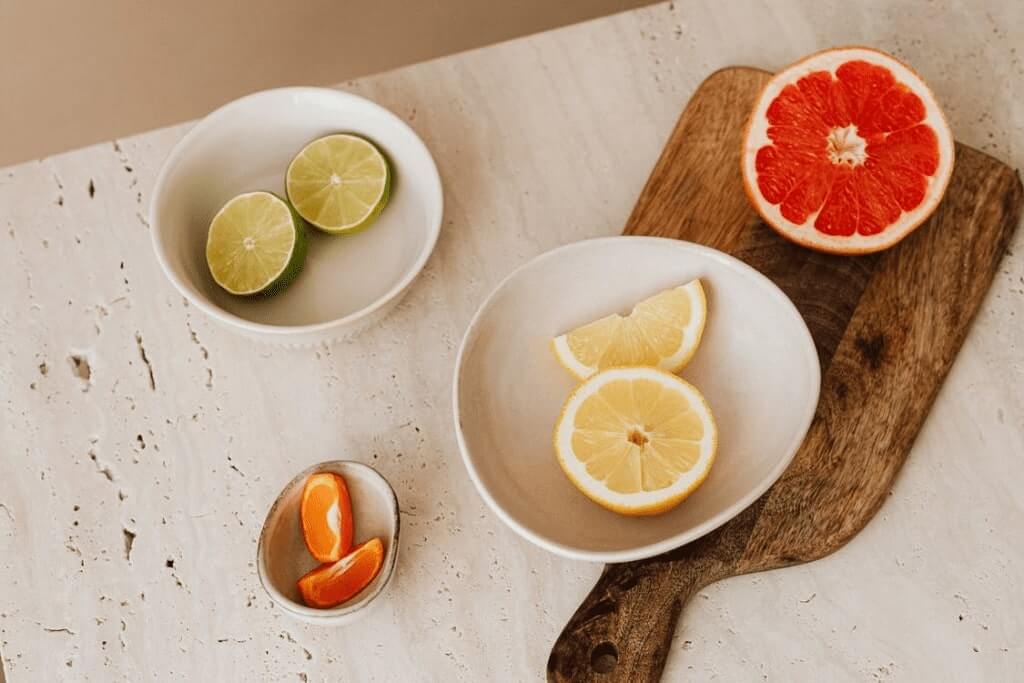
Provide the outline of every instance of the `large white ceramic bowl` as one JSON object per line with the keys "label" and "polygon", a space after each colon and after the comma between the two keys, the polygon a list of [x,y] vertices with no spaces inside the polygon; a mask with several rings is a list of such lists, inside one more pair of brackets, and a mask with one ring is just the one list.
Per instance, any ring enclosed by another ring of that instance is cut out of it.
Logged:
{"label": "large white ceramic bowl", "polygon": [[[570,244],[539,256],[509,275],[486,300],[469,326],[458,355],[454,383],[454,404],[457,438],[468,472],[484,500],[512,529],[543,548],[570,558],[617,563],[652,556],[694,540],[724,523],[748,506],[778,479],[795,454],[814,416],[820,385],[820,367],[813,340],[800,314],[779,288],[753,268],[719,251],[682,241],[643,237],[612,237]],[[552,432],[561,408],[576,383],[552,356],[550,338],[612,312],[628,313],[637,300],[700,277],[708,297],[708,319],[700,349],[681,375],[701,390],[713,410],[719,429],[719,453],[706,483],[674,510],[655,517],[630,518],[605,510],[576,490],[559,467],[552,445]]]}
{"label": "large white ceramic bowl", "polygon": [[[149,214],[155,254],[168,278],[191,303],[223,324],[258,339],[291,345],[304,345],[348,337],[383,317],[399,299],[426,262],[437,240],[442,220],[443,200],[439,174],[427,148],[411,128],[391,112],[363,98],[331,89],[299,87],[264,91],[238,99],[211,113],[192,128],[172,150],[156,182]],[[311,140],[335,132],[354,132],[373,140],[389,159],[394,174],[390,202],[372,227],[355,235],[338,237],[310,229],[308,253],[303,271],[287,290],[270,298],[235,297],[218,288],[210,275],[204,255],[209,222],[225,201],[242,192],[265,189],[284,196],[284,173],[291,159]]]}

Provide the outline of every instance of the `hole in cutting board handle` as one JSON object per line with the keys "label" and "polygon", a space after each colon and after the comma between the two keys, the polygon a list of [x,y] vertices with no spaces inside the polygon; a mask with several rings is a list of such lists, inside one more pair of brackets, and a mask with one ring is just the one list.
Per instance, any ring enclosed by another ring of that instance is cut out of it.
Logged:
{"label": "hole in cutting board handle", "polygon": [[612,642],[605,641],[595,646],[591,653],[591,666],[594,672],[600,674],[607,674],[614,670],[617,664],[618,658],[618,651],[616,646]]}

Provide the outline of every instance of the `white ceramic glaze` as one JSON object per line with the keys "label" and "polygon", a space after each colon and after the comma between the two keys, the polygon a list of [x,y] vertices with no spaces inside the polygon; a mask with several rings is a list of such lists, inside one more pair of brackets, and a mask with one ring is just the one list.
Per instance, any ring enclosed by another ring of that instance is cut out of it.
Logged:
{"label": "white ceramic glaze", "polygon": [[[443,206],[440,178],[431,155],[416,133],[393,113],[365,99],[336,90],[316,88],[284,88],[251,94],[216,110],[192,128],[172,150],[157,179],[150,208],[150,222],[156,256],[168,278],[188,300],[216,320],[257,339],[291,345],[304,345],[348,337],[381,319],[400,298],[429,257],[439,235]],[[388,205],[371,228],[351,236],[332,236],[310,228],[308,253],[303,271],[287,290],[270,298],[233,296],[220,289],[211,278],[204,256],[209,220],[228,199],[244,191],[267,190],[284,196],[284,173],[293,156],[312,140],[332,132],[355,132],[372,140],[382,149],[392,166],[393,182]]]}
{"label": "white ceramic glaze", "polygon": [[[392,575],[396,564],[399,544],[400,516],[397,499],[391,485],[373,468],[358,462],[337,460],[320,463],[304,470],[288,483],[270,508],[260,535],[257,550],[257,569],[260,582],[273,601],[292,617],[311,623],[329,625],[347,624],[364,615],[371,604],[382,594]],[[303,487],[309,476],[321,472],[334,472],[344,477],[351,498],[354,520],[354,545],[378,536],[385,545],[385,557],[379,574],[370,585],[346,603],[330,609],[310,608],[303,603],[296,584],[299,578],[318,565],[305,546],[300,523],[300,504]]]}
{"label": "white ceramic glaze", "polygon": [[[797,450],[815,413],[820,385],[820,369],[815,347],[804,321],[788,298],[768,279],[739,260],[712,249],[677,240],[641,237],[612,237],[573,243],[538,256],[505,279],[481,306],[464,337],[457,360],[454,383],[454,407],[458,442],[467,468],[480,494],[498,516],[522,536],[546,549],[570,558],[617,563],[655,555],[696,539],[732,518],[756,499],[779,477]],[[676,509],[656,517],[630,518],[605,510],[580,494],[561,471],[552,448],[552,428],[575,382],[558,363],[549,347],[550,338],[609,313],[628,313],[634,303],[654,293],[701,277],[708,299],[708,320],[701,346],[681,375],[701,390],[712,408],[719,428],[719,456],[706,482]]]}

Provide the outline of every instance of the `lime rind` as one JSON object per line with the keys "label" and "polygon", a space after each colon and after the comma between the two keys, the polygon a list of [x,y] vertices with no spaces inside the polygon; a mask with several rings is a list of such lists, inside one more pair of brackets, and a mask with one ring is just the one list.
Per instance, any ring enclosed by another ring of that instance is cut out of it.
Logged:
{"label": "lime rind", "polygon": [[315,226],[324,231],[334,235],[352,235],[363,231],[370,227],[377,219],[387,205],[390,198],[391,182],[392,174],[390,165],[388,163],[384,188],[380,199],[375,207],[367,217],[362,221],[354,226],[338,230],[331,230]]}
{"label": "lime rind", "polygon": [[276,193],[272,193],[288,206],[296,231],[296,235],[291,257],[282,271],[266,288],[253,294],[255,295],[272,296],[286,289],[297,277],[303,269],[308,247],[308,239],[306,233],[306,222],[286,199],[279,197]]}

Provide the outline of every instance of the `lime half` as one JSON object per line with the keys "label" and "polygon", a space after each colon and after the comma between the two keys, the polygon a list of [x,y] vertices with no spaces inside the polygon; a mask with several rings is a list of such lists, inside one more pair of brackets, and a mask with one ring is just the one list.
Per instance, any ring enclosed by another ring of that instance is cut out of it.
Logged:
{"label": "lime half", "polygon": [[207,261],[211,274],[218,285],[230,293],[238,295],[273,294],[287,286],[301,270],[306,255],[306,241],[303,221],[285,200],[272,193],[259,191],[239,195],[227,202],[214,217],[210,225],[206,250]]}
{"label": "lime half", "polygon": [[308,222],[321,230],[334,234],[349,234],[368,227],[377,217],[387,203],[390,189],[391,173],[388,163],[378,148],[366,139],[352,134],[334,134],[313,141],[300,151],[290,164],[286,174],[286,193],[297,212]]}

